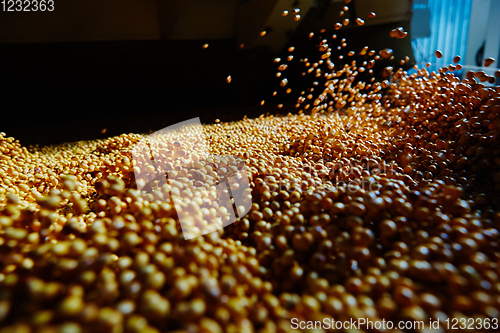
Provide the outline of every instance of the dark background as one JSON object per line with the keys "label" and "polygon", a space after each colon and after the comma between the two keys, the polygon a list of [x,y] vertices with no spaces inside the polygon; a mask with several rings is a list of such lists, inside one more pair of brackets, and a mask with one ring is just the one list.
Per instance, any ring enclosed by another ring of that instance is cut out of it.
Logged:
{"label": "dark background", "polygon": [[[238,120],[245,116],[256,117],[263,113],[284,114],[297,111],[294,107],[299,92],[310,85],[314,79],[300,76],[304,68],[299,58],[319,59],[316,45],[322,36],[318,32],[310,41],[307,30],[298,29],[281,52],[275,52],[263,46],[240,50],[235,39],[140,40],[8,43],[0,43],[0,130],[17,139],[24,145],[43,145],[88,139],[100,138],[131,132],[149,132],[194,117],[200,117],[202,122],[209,123],[218,118],[224,121]],[[334,32],[339,36],[337,41],[344,37],[348,40],[348,47],[339,53],[359,50],[368,43],[375,51],[389,46],[395,50],[395,62],[381,62],[379,67],[394,66],[407,54],[411,55],[410,40],[389,38],[389,31],[399,26],[409,29],[409,20],[366,27],[356,27],[339,31],[327,31],[322,35],[329,36]],[[272,60],[276,57],[286,58],[287,48],[295,45],[294,60],[285,72],[294,93],[287,95],[275,75],[277,66]],[[277,98],[270,97],[274,89],[280,91]],[[283,110],[276,107],[277,103],[285,103]],[[232,81],[229,85],[225,78],[232,75]],[[209,43],[207,50],[202,47],[203,43]],[[266,100],[265,106],[260,105],[260,100]]]}

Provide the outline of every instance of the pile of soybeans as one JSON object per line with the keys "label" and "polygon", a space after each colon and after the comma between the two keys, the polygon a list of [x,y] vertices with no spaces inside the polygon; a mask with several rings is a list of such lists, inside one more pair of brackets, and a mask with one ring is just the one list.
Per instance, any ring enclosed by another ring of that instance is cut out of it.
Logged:
{"label": "pile of soybeans", "polygon": [[[480,83],[493,80],[482,72],[469,74],[462,80],[453,74],[456,64],[430,74],[424,67],[411,74],[401,70],[386,69],[388,80],[361,84],[353,79],[359,68],[353,63],[327,75],[323,92],[311,100],[312,110],[284,116],[266,116],[229,123],[219,122],[203,125],[213,155],[233,155],[244,159],[251,186],[252,209],[242,218],[218,231],[185,241],[173,203],[159,195],[140,195],[135,183],[134,168],[141,168],[131,157],[131,150],[145,135],[125,134],[110,138],[43,147],[25,147],[4,133],[0,133],[0,332],[194,332],[292,332],[292,321],[323,321],[324,317],[342,321],[358,318],[391,322],[440,320],[444,331],[446,318],[483,320],[498,318],[500,309],[500,88]],[[196,175],[187,174],[192,169],[178,170],[179,178],[166,184],[168,190],[182,192],[202,219],[210,219],[222,212],[210,202],[210,187],[205,196],[185,190],[191,177],[205,178],[210,170],[201,168]],[[175,153],[189,155],[189,147],[176,142]],[[363,326],[348,332],[370,331]],[[309,332],[327,331],[317,327]],[[387,49],[379,54],[389,57]]]}

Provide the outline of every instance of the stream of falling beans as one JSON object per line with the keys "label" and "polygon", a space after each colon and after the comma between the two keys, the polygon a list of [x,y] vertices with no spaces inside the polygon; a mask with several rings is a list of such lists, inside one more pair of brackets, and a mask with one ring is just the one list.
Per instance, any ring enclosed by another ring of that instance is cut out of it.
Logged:
{"label": "stream of falling beans", "polygon": [[[142,194],[136,189],[134,170],[143,166],[132,161],[130,149],[145,136],[138,134],[124,134],[110,138],[43,147],[28,147],[0,132],[0,332],[292,332],[291,319],[310,320],[364,318],[374,321],[424,320],[454,318],[497,319],[500,311],[499,244],[500,212],[500,87],[482,84],[493,79],[483,72],[469,72],[463,80],[453,74],[461,60],[430,74],[424,66],[411,75],[401,69],[385,68],[387,80],[356,81],[358,73],[369,72],[377,60],[393,57],[391,49],[376,52],[365,47],[358,53],[368,59],[359,65],[352,62],[335,69],[330,41],[320,41],[322,56],[316,64],[303,59],[306,71],[323,77],[326,83],[317,96],[304,91],[297,102],[300,112],[283,116],[265,116],[228,123],[218,121],[204,126],[213,155],[234,155],[245,159],[251,186],[252,206],[248,214],[228,227],[194,239],[184,240],[173,204],[159,193]],[[193,213],[210,220],[222,211],[211,199],[210,190],[200,196],[184,191],[191,176],[202,180],[210,177],[209,170],[198,165],[195,171],[179,170],[177,179],[164,186],[170,191],[182,192],[193,204]],[[175,152],[189,154],[189,145],[177,144]],[[406,36],[401,28],[390,33],[397,39]],[[349,332],[368,331],[362,327]]]}

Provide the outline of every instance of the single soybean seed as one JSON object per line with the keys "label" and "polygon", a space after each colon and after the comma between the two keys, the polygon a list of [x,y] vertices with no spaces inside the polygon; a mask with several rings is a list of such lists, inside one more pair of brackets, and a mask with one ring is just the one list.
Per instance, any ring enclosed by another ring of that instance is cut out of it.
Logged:
{"label": "single soybean seed", "polygon": [[487,67],[488,67],[495,62],[495,59],[490,57],[490,58],[485,59],[484,62],[484,66]]}

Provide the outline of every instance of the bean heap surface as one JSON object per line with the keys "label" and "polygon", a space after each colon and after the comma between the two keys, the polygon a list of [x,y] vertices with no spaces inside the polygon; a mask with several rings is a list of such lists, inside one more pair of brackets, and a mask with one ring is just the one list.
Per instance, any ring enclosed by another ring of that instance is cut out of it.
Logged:
{"label": "bean heap surface", "polygon": [[[500,242],[500,87],[483,85],[496,79],[482,72],[468,72],[463,81],[454,75],[461,57],[454,58],[454,64],[431,73],[422,67],[412,74],[390,67],[384,68],[385,81],[359,81],[356,77],[366,71],[370,76],[376,61],[394,58],[391,48],[376,52],[365,47],[357,54],[368,57],[359,67],[355,62],[336,69],[330,58],[333,52],[326,39],[320,42],[321,59],[316,64],[302,58],[308,72],[325,80],[324,89],[314,96],[314,87],[302,93],[296,104],[302,111],[284,116],[269,116],[203,125],[211,155],[233,155],[237,158],[211,160],[222,170],[241,176],[236,166],[238,158],[244,160],[251,186],[244,198],[251,201],[251,209],[244,217],[220,230],[185,240],[172,199],[165,193],[181,194],[194,223],[224,225],[230,208],[219,206],[212,188],[217,176],[189,144],[171,139],[164,141],[165,156],[191,156],[191,162],[183,168],[169,163],[170,181],[148,193],[139,192],[134,174],[149,173],[144,161],[133,160],[131,150],[145,135],[132,134],[44,147],[25,147],[5,133],[0,133],[0,332],[205,332],[292,332],[291,320],[320,321],[327,317],[342,321],[356,318],[397,321],[457,318],[498,318],[500,309]],[[407,33],[398,28],[390,32],[394,38],[404,38]],[[288,66],[278,58],[279,76]],[[282,78],[281,87],[290,93],[288,79]],[[193,183],[203,190],[192,191]],[[365,332],[364,327],[349,332]]]}

